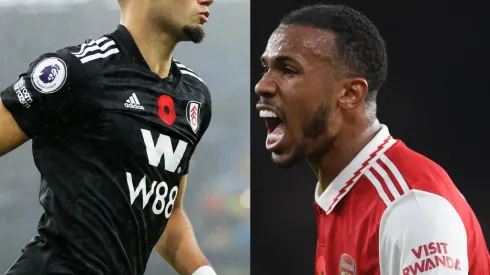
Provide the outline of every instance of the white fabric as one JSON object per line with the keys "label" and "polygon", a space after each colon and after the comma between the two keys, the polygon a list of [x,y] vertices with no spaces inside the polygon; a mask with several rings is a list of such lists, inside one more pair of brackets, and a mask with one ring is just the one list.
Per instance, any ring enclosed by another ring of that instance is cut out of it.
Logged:
{"label": "white fabric", "polygon": [[315,202],[328,214],[330,213],[340,200],[344,197],[366,170],[370,168],[374,162],[388,150],[392,145],[396,143],[396,140],[391,137],[387,126],[383,125],[376,135],[356,156],[342,171],[327,188],[321,195],[320,192],[320,187],[318,182],[315,191]]}
{"label": "white fabric", "polygon": [[202,266],[193,273],[191,274],[194,275],[217,275],[213,268],[209,266]]}
{"label": "white fabric", "polygon": [[467,236],[463,222],[453,206],[443,197],[430,193],[418,190],[411,190],[400,198],[389,205],[382,217],[379,234],[380,270],[381,275],[410,275],[414,274],[433,275],[457,275],[468,274]]}

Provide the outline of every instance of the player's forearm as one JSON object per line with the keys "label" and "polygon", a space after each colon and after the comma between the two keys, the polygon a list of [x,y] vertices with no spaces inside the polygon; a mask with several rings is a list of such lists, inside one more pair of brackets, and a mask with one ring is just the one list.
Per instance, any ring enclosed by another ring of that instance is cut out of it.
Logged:
{"label": "player's forearm", "polygon": [[3,104],[0,98],[0,156],[4,155],[16,148],[28,140],[28,138],[22,131],[17,124],[12,116],[8,111]]}
{"label": "player's forearm", "polygon": [[155,247],[159,254],[181,275],[191,275],[199,268],[203,266],[210,266],[209,260],[205,257],[198,244],[191,224],[183,209],[175,209],[170,218],[164,233]]}

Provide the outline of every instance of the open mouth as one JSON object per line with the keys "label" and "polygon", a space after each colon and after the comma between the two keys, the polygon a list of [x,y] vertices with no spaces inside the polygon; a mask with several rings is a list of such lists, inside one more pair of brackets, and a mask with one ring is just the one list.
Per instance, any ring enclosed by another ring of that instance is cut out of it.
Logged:
{"label": "open mouth", "polygon": [[268,132],[266,143],[266,148],[270,149],[276,145],[277,145],[284,135],[285,131],[283,122],[275,112],[270,110],[260,110],[259,114],[261,118],[265,120],[267,126]]}

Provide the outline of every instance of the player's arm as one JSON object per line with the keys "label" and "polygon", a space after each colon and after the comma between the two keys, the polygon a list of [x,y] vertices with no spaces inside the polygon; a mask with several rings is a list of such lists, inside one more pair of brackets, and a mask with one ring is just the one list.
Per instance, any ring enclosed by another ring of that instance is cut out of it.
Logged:
{"label": "player's arm", "polygon": [[381,275],[410,275],[414,274],[435,275],[468,275],[467,237],[464,225],[459,215],[452,205],[444,198],[434,194],[422,191],[413,190],[388,207],[383,217],[380,228],[380,267]]}
{"label": "player's arm", "polygon": [[20,75],[16,82],[0,92],[0,157],[19,146],[28,140],[41,134],[47,129],[53,125],[66,114],[67,107],[72,100],[75,94],[75,87],[79,87],[80,70],[77,70],[77,74],[73,73],[77,61],[74,56],[70,56],[70,54],[61,52],[55,53],[44,54],[31,63],[27,71]]}
{"label": "player's arm", "polygon": [[29,139],[26,134],[22,131],[10,112],[6,109],[0,97],[0,99],[0,152],[0,156],[2,156],[16,148],[21,145]]}
{"label": "player's arm", "polygon": [[[210,264],[209,260],[205,257],[198,244],[191,224],[184,210],[183,203],[184,195],[187,184],[187,174],[189,171],[189,164],[188,162],[183,171],[184,176],[182,177],[172,213],[170,217],[164,232],[155,246],[156,251],[181,275],[216,275]],[[209,127],[212,115],[212,109],[211,96],[207,87],[205,85],[203,89],[206,99],[203,105],[201,114],[203,119],[195,143],[198,144],[206,131]],[[195,147],[194,145],[191,155],[193,155]]]}
{"label": "player's arm", "polygon": [[156,251],[181,275],[214,275],[216,274],[211,267],[210,263],[199,247],[191,224],[183,208],[183,200],[187,182],[187,174],[181,180],[177,197],[175,201],[174,208],[168,222],[164,232],[155,246]]}

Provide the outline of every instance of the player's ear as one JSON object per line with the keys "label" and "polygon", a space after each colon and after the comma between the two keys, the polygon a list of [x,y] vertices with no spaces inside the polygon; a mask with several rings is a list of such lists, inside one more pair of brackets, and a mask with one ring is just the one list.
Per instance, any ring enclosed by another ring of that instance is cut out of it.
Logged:
{"label": "player's ear", "polygon": [[346,78],[342,83],[342,92],[338,102],[339,106],[345,109],[351,109],[355,108],[364,102],[366,96],[368,91],[368,85],[367,81],[363,78]]}

